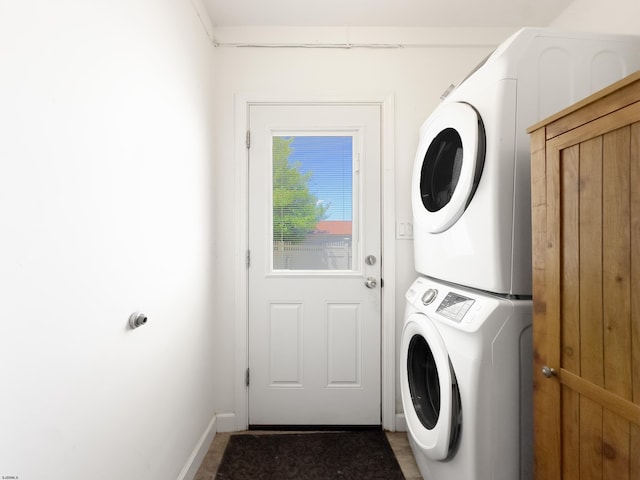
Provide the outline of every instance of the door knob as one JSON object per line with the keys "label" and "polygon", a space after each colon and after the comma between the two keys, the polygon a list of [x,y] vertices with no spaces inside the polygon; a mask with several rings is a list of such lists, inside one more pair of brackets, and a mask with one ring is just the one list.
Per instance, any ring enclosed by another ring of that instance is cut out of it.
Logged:
{"label": "door knob", "polygon": [[373,277],[369,277],[365,280],[365,284],[367,287],[368,288],[372,289],[376,287],[377,283],[376,279]]}
{"label": "door knob", "polygon": [[545,377],[550,378],[554,376],[557,376],[556,370],[552,368],[545,365],[545,366],[542,367],[542,373]]}

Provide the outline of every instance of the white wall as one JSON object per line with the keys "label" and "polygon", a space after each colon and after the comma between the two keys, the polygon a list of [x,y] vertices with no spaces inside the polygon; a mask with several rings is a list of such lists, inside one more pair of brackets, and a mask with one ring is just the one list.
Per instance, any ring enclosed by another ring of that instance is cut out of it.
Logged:
{"label": "white wall", "polygon": [[[188,0],[114,0],[101,2],[36,0],[28,2],[0,2],[0,475],[32,480],[87,479],[176,480],[213,416],[213,275],[214,213],[212,207],[212,99],[213,49]],[[149,316],[148,324],[134,331],[127,328],[128,316],[138,308]]]}
{"label": "white wall", "polygon": [[[457,81],[492,48],[472,31],[406,32],[400,37],[413,39],[405,49],[278,49],[211,47],[188,1],[116,0],[101,2],[35,0],[31,2],[0,2],[0,246],[0,475],[24,478],[177,479],[215,411],[233,412],[235,261],[228,253],[234,246],[234,93],[261,93],[267,95],[395,95],[396,217],[401,221],[411,219],[408,190],[419,125],[438,102],[439,95],[449,83]],[[577,0],[552,23],[553,27],[639,34],[637,0]],[[404,292],[414,277],[411,241],[396,242],[396,325],[401,326]],[[127,316],[139,308],[149,316],[149,324],[135,331],[127,329]],[[397,29],[376,29],[367,38],[379,43],[395,43]],[[255,40],[255,30],[237,29],[229,38]],[[317,43],[325,40],[327,32],[302,30]],[[497,40],[507,36],[496,30]]]}
{"label": "white wall", "polygon": [[[408,192],[420,125],[439,102],[440,95],[451,83],[460,81],[493,48],[468,31],[457,46],[433,42],[431,46],[418,46],[419,41],[406,48],[383,49],[379,48],[327,49],[311,48],[257,48],[220,46],[216,50],[216,146],[215,197],[217,225],[221,233],[216,248],[216,264],[219,270],[218,339],[216,350],[218,370],[216,376],[222,382],[217,390],[216,403],[220,412],[234,412],[234,343],[228,339],[233,338],[235,317],[235,268],[239,262],[228,252],[234,252],[236,241],[235,199],[234,100],[236,94],[281,98],[318,97],[380,96],[393,95],[395,100],[395,190],[396,216],[399,221],[411,221],[412,216]],[[384,281],[396,283],[396,324],[399,332],[402,324],[405,292],[417,275],[413,267],[412,241],[398,240],[396,244],[396,258],[385,261],[396,261],[396,278]],[[233,43],[242,43],[243,39],[289,43],[292,39],[255,33],[256,29],[218,32],[217,38],[220,42],[233,38]],[[313,30],[295,34],[293,41],[331,42],[336,39],[331,36],[317,40],[325,33]],[[493,36],[497,40],[507,37],[503,31]],[[396,408],[401,411],[399,391]],[[467,46],[475,42],[484,44],[476,47]]]}
{"label": "white wall", "polygon": [[[408,191],[420,124],[438,103],[440,94],[450,83],[458,81],[492,49],[490,38],[496,46],[512,32],[504,29],[457,29],[335,28],[230,27],[216,29],[216,38],[220,44],[216,51],[216,115],[215,140],[216,171],[215,198],[217,226],[220,232],[215,249],[215,263],[218,270],[217,339],[215,368],[220,384],[216,391],[216,405],[219,412],[234,413],[234,342],[244,339],[234,339],[235,306],[239,294],[235,290],[237,260],[229,252],[235,251],[237,226],[235,215],[235,124],[234,95],[239,94],[274,96],[333,96],[394,95],[395,101],[396,220],[404,222],[412,219]],[[557,28],[625,33],[640,33],[637,21],[639,5],[637,0],[615,0],[603,4],[597,0],[576,0],[550,25]],[[396,325],[401,328],[405,291],[415,277],[411,241],[398,240],[396,244]],[[407,48],[356,48],[350,49],[282,48],[286,44],[320,45],[353,44],[404,44]],[[247,44],[270,44],[280,48],[248,47]],[[401,412],[400,395],[397,391],[397,410]]]}
{"label": "white wall", "polygon": [[630,34],[640,34],[640,24],[638,20],[640,16],[640,2],[636,0],[612,0],[604,2],[600,0],[574,0],[561,15],[560,15],[551,23],[551,27],[583,31],[607,33]]}

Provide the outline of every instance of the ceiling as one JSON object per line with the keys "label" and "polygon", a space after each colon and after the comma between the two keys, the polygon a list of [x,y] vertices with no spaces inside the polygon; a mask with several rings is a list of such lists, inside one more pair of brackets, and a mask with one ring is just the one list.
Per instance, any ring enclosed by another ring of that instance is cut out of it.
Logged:
{"label": "ceiling", "polygon": [[208,12],[214,27],[253,26],[303,26],[332,27],[343,26],[366,27],[382,26],[389,27],[500,27],[548,26],[573,0],[349,0],[202,0]]}

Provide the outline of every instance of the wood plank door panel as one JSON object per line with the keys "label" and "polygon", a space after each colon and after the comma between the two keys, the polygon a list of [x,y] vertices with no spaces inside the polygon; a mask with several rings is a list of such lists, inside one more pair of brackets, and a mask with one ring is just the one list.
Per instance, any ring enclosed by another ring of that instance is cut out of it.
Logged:
{"label": "wood plank door panel", "polygon": [[[585,113],[580,110],[570,111],[548,130],[544,125],[532,131],[532,187],[534,294],[534,365],[537,373],[534,378],[535,477],[540,480],[573,479],[606,479],[635,480],[640,478],[640,117],[640,74],[631,82],[627,81],[621,88],[635,88],[636,94],[623,97],[636,99],[626,108],[615,107],[610,114],[603,115],[602,99],[594,98],[597,113]],[[558,125],[570,125],[573,114],[579,125],[560,134]],[[553,367],[555,375],[543,376],[542,367]],[[585,115],[592,120],[584,124]]]}
{"label": "wood plank door panel", "polygon": [[[551,313],[554,309],[551,285],[554,285],[551,273],[557,271],[548,267],[554,257],[553,250],[549,237],[549,224],[554,225],[554,219],[550,217],[550,210],[547,206],[547,197],[554,197],[554,191],[548,191],[547,177],[558,178],[558,174],[552,175],[546,169],[555,167],[552,161],[547,162],[546,141],[546,130],[542,128],[531,133],[532,228],[533,316],[534,372],[541,372],[542,368],[553,361],[560,361],[555,356],[559,350],[560,332],[555,330],[559,323],[551,323]],[[562,455],[560,425],[562,411],[559,407],[561,394],[559,382],[550,382],[538,373],[533,375],[534,405],[534,469],[537,479],[561,479]]]}

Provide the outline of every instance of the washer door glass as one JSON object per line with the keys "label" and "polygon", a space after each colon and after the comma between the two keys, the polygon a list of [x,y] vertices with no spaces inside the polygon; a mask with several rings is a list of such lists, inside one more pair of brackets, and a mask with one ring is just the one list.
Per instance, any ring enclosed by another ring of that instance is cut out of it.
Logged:
{"label": "washer door glass", "polygon": [[440,334],[429,318],[423,315],[414,315],[406,323],[402,333],[401,360],[405,368],[401,368],[401,389],[403,406],[409,432],[426,457],[436,460],[443,460],[454,455],[458,444],[462,421],[462,406],[456,377]]}
{"label": "washer door glass", "polygon": [[414,213],[418,213],[430,233],[439,233],[448,229],[457,221],[471,201],[480,180],[485,156],[485,137],[484,128],[480,117],[474,108],[465,103],[441,104],[428,119],[423,128],[414,168],[412,191]]}
{"label": "washer door glass", "polygon": [[423,426],[428,429],[433,429],[437,423],[440,413],[440,382],[437,369],[433,355],[426,341],[422,336],[416,335],[410,340],[407,359],[408,382],[412,402],[417,415]]}

